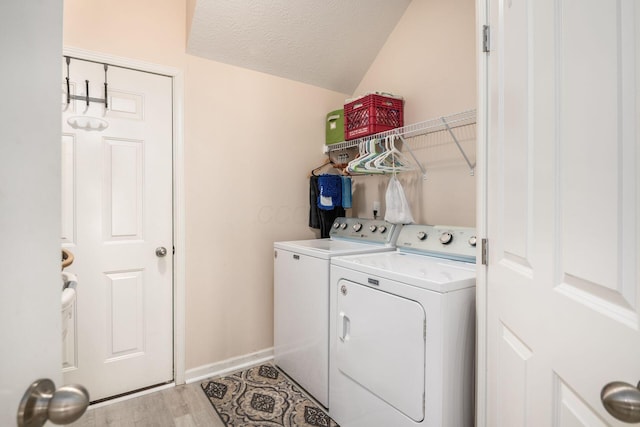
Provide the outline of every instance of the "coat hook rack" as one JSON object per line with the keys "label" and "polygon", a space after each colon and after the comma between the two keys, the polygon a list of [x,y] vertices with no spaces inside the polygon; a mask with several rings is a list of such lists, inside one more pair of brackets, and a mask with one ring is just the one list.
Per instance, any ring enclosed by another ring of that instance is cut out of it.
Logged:
{"label": "coat hook rack", "polygon": [[66,84],[67,92],[67,104],[70,104],[71,100],[82,100],[86,102],[86,106],[89,106],[90,102],[94,102],[103,103],[106,110],[108,107],[108,89],[107,76],[108,66],[107,64],[103,64],[105,76],[104,81],[104,99],[90,97],[89,90],[89,80],[85,80],[85,90],[86,92],[84,96],[78,95],[72,95],[70,89],[70,70],[69,72],[71,59],[69,56],[65,56],[66,63],[67,69]]}

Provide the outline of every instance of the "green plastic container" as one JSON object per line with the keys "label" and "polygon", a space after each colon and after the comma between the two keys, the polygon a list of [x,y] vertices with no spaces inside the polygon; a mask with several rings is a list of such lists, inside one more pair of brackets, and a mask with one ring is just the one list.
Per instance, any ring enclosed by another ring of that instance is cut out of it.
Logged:
{"label": "green plastic container", "polygon": [[329,145],[345,141],[344,134],[344,109],[340,109],[331,112],[327,114],[326,123],[326,145]]}

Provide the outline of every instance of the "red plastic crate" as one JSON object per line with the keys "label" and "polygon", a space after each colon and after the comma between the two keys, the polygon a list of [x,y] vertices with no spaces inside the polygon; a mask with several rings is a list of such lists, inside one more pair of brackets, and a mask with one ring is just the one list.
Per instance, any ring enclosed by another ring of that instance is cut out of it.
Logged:
{"label": "red plastic crate", "polygon": [[375,94],[370,94],[344,105],[344,130],[345,141],[370,135],[403,126],[403,108],[404,100]]}

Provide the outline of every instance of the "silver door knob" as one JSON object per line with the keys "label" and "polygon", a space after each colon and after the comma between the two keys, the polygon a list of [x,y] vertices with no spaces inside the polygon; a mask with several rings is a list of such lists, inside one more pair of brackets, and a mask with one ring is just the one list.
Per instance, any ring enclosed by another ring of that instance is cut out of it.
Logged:
{"label": "silver door knob", "polygon": [[40,379],[31,384],[25,393],[19,405],[17,417],[18,427],[41,427],[48,420],[55,424],[69,424],[80,418],[86,410],[89,404],[89,393],[82,385],[67,385],[55,390],[55,384],[49,379]]}
{"label": "silver door knob", "polygon": [[624,422],[631,423],[640,423],[640,382],[637,387],[624,382],[616,381],[604,386],[601,392],[601,400],[607,412],[617,419]]}
{"label": "silver door knob", "polygon": [[167,249],[164,247],[158,247],[157,249],[156,247],[155,254],[159,257],[163,257],[167,255]]}

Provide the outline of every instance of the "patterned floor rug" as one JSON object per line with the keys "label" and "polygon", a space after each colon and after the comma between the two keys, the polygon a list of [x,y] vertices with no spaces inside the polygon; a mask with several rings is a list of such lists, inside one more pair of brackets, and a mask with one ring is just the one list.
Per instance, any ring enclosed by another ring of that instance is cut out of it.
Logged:
{"label": "patterned floor rug", "polygon": [[270,427],[282,426],[287,427],[339,427],[320,407],[304,395],[298,386],[293,383],[280,371],[273,364],[263,364],[223,377],[207,381],[201,384],[202,388],[220,417],[227,427],[247,427],[251,426]]}

